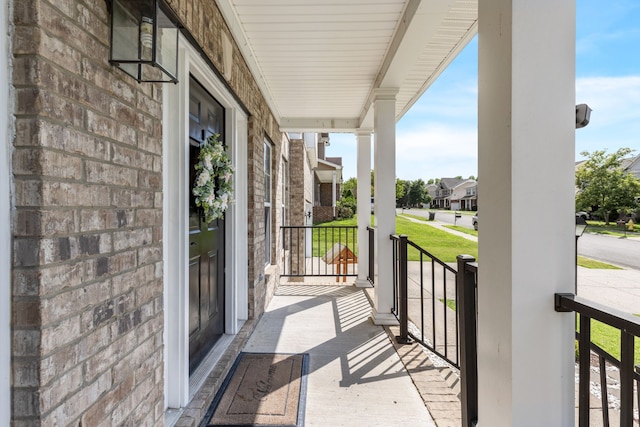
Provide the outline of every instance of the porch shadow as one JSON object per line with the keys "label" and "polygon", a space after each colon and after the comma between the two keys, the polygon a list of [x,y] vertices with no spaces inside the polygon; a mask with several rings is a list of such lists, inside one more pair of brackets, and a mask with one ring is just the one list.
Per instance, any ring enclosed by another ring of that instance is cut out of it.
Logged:
{"label": "porch shadow", "polygon": [[[384,329],[370,323],[371,305],[365,291],[351,286],[338,286],[326,283],[322,284],[301,283],[280,285],[270,305],[244,348],[245,352],[306,353],[310,354],[306,425],[397,425],[398,414],[402,414],[403,425],[411,423],[422,426],[436,426],[434,422]],[[452,418],[459,415],[459,411],[447,417]],[[437,384],[446,384],[441,380]]]}

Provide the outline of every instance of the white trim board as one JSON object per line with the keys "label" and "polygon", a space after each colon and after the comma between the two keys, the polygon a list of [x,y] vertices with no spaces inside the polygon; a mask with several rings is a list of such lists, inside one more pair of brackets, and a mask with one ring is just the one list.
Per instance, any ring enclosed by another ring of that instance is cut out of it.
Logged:
{"label": "white trim board", "polygon": [[[205,62],[198,51],[181,35],[179,54],[179,84],[165,86],[163,104],[163,185],[164,197],[163,234],[164,238],[165,370],[165,408],[184,408],[197,390],[190,390],[188,368],[188,309],[187,286],[188,281],[187,258],[188,235],[187,231],[188,211],[188,193],[186,180],[188,163],[187,145],[183,143],[188,137],[189,74],[193,75],[214,97],[225,109],[226,140],[235,169],[234,180],[234,201],[226,213],[225,236],[225,334],[235,335],[248,317],[248,267],[244,261],[247,257],[248,198],[247,181],[247,140],[248,118],[232,95]],[[231,340],[223,338],[212,350],[212,354],[224,350]],[[198,375],[208,375],[214,366],[207,366],[208,372],[198,371]]]}

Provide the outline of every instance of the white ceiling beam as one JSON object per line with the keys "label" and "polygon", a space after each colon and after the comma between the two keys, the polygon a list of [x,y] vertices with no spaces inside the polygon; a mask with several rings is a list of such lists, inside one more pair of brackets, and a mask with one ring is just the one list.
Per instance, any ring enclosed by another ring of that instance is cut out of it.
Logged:
{"label": "white ceiling beam", "polygon": [[[408,74],[413,70],[416,63],[424,51],[425,47],[433,38],[447,16],[450,9],[454,4],[456,0],[433,0],[429,1],[415,0],[409,0],[403,17],[400,21],[393,40],[384,60],[366,104],[361,113],[361,121],[365,122],[367,117],[370,113],[373,101],[373,91],[378,88],[389,87],[402,87]],[[409,109],[419,97],[416,97],[414,101],[403,108],[403,112]],[[441,70],[436,74],[440,75]]]}
{"label": "white ceiling beam", "polygon": [[282,118],[280,122],[280,130],[283,132],[353,132],[360,127],[360,120],[357,118],[348,119],[338,118]]}

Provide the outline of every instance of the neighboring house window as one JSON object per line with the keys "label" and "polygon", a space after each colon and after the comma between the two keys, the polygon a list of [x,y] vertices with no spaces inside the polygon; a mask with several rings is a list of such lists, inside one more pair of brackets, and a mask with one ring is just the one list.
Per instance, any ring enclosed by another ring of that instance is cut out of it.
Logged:
{"label": "neighboring house window", "polygon": [[267,265],[271,264],[271,218],[272,196],[272,173],[271,160],[272,148],[270,142],[265,139],[264,144],[264,218],[265,240],[265,264]]}

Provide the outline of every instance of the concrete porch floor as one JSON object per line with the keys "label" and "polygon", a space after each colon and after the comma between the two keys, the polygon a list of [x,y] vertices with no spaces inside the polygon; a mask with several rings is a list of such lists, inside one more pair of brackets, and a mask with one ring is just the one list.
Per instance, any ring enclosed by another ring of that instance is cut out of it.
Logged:
{"label": "concrete porch floor", "polygon": [[308,353],[310,357],[306,403],[305,426],[460,426],[460,408],[455,387],[457,379],[448,368],[436,367],[419,346],[399,346],[397,352],[390,337],[398,331],[373,325],[370,320],[371,306],[365,290],[325,280],[302,283],[282,283],[244,348],[248,352]]}

